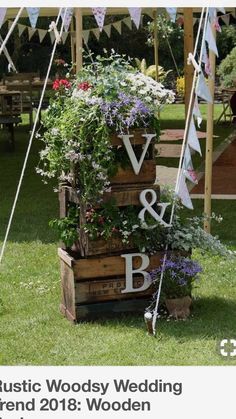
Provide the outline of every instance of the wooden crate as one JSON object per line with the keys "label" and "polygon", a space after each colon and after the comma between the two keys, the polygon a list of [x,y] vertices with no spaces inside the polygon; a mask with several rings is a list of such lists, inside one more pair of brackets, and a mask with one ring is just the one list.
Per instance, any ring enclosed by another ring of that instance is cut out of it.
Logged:
{"label": "wooden crate", "polygon": [[[112,256],[96,257],[85,259],[75,259],[62,249],[58,249],[61,265],[61,275],[62,297],[60,308],[62,313],[70,320],[74,322],[98,315],[111,313],[143,310],[147,306],[154,291],[152,285],[144,292],[123,293],[121,292],[125,287],[125,259],[120,256]],[[150,262],[148,271],[160,265],[160,260],[163,256],[163,252],[158,252],[150,257]],[[143,282],[143,277],[138,275],[134,279],[134,287],[140,287]],[[140,267],[140,258],[137,257],[132,259],[134,268]]]}
{"label": "wooden crate", "polygon": [[120,185],[125,185],[127,186],[133,184],[152,184],[155,182],[156,178],[156,164],[155,160],[144,160],[142,167],[138,175],[135,174],[132,167],[129,167],[124,169],[120,167],[117,172],[116,175],[111,178],[111,185],[119,184]]}

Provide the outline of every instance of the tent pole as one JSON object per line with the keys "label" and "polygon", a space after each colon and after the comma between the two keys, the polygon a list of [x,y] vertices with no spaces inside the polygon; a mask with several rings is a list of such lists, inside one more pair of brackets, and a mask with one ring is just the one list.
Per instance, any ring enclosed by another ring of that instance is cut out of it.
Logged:
{"label": "tent pole", "polygon": [[154,55],[155,65],[156,69],[155,76],[156,81],[158,81],[159,77],[159,65],[158,48],[158,36],[157,19],[157,10],[153,11],[154,27]]}
{"label": "tent pole", "polygon": [[83,64],[82,61],[82,50],[83,44],[82,31],[83,27],[82,16],[82,9],[80,8],[76,8],[75,16],[76,18],[76,35],[75,33],[76,39],[76,72],[77,72],[81,69]]}
{"label": "tent pole", "polygon": [[[208,78],[208,83],[209,89],[213,99],[213,103],[208,103],[207,108],[207,130],[206,147],[205,170],[205,176],[204,199],[204,213],[208,216],[204,223],[204,230],[210,233],[211,225],[210,219],[211,213],[211,204],[212,182],[212,164],[213,146],[214,112],[214,102],[215,80],[215,70],[216,58],[214,53],[210,49],[209,53],[209,57],[212,76]],[[216,32],[215,28],[212,28],[213,35],[216,37]]]}
{"label": "tent pole", "polygon": [[184,66],[185,88],[185,114],[187,117],[187,114],[189,103],[192,85],[193,77],[193,66],[187,64],[187,60],[189,52],[193,53],[194,46],[193,45],[193,9],[191,8],[184,8]]}

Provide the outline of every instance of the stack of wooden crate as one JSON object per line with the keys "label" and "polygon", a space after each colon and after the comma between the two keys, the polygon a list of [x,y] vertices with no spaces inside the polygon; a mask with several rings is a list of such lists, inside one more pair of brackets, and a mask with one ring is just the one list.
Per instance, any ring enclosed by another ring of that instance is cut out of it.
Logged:
{"label": "stack of wooden crate", "polygon": [[[147,305],[153,292],[152,285],[146,291],[124,293],[126,277],[126,259],[120,255],[139,252],[130,244],[125,244],[118,238],[90,240],[81,225],[80,231],[74,252],[62,247],[58,250],[61,264],[61,277],[62,291],[61,312],[69,319],[76,322],[85,318],[92,318],[119,312],[143,311]],[[155,185],[156,173],[156,164],[154,156],[154,146],[155,138],[153,138],[138,176],[135,174],[132,165],[124,169],[120,168],[114,177],[110,179],[112,191],[104,193],[103,200],[105,202],[114,197],[118,207],[124,207],[132,205],[142,208],[139,197],[141,192],[145,189],[153,189],[159,198],[159,186]],[[83,211],[83,206],[75,189],[71,186],[60,186],[60,217],[66,217],[70,203],[81,206],[79,211]],[[145,143],[146,139],[142,136],[143,132],[139,130],[134,133],[131,143],[135,153],[140,153]],[[163,256],[162,251],[149,256],[150,262],[148,271],[160,265],[160,260]],[[113,147],[124,147],[122,139],[114,134],[111,139]],[[143,276],[135,274],[133,284],[134,288],[140,288],[144,280]],[[140,256],[133,256],[133,269],[140,267]]]}

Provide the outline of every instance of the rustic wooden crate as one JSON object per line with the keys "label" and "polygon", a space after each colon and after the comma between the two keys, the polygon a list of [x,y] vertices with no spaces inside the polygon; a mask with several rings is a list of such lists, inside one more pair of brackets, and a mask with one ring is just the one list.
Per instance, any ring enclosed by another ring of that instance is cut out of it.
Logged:
{"label": "rustic wooden crate", "polygon": [[[102,239],[93,240],[89,239],[88,235],[81,228],[80,233],[80,240],[74,243],[72,247],[72,251],[76,253],[81,255],[82,257],[86,257],[90,256],[117,253],[125,251],[131,251],[137,250],[132,243],[124,244],[122,241],[121,237],[112,237],[108,240]],[[64,248],[65,250],[65,246],[61,246]]]}
{"label": "rustic wooden crate", "polygon": [[[59,249],[59,255],[61,263],[61,279],[62,291],[61,312],[70,320],[75,322],[91,316],[96,316],[107,313],[135,311],[142,310],[146,307],[153,293],[153,288],[149,287],[145,292],[129,293],[124,294],[120,292],[125,288],[125,259],[120,256],[112,256],[96,257],[85,259],[75,259],[62,249]],[[160,260],[163,256],[163,252],[158,252],[150,257],[150,263],[148,271],[160,265]],[[134,280],[134,286],[141,287],[143,280],[142,276],[136,276]],[[140,267],[140,257],[133,258],[134,269]]]}
{"label": "rustic wooden crate", "polygon": [[156,178],[156,161],[154,160],[144,160],[142,167],[138,175],[135,174],[132,167],[128,167],[124,169],[120,167],[115,175],[110,179],[111,185],[117,184],[122,185],[126,185],[126,188],[128,185],[135,184],[152,184],[155,182]]}

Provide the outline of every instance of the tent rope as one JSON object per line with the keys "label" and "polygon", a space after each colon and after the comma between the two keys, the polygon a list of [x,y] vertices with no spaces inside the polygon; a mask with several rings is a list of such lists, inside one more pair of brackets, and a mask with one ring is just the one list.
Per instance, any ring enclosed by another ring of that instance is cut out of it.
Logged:
{"label": "tent rope", "polygon": [[[15,210],[19,195],[24,175],[28,159],[32,144],[36,129],[45,92],[48,80],[56,49],[58,42],[56,38],[55,40],[47,72],[39,103],[38,108],[36,114],[34,123],[29,142],[24,161],[21,174],[16,193],[9,220],[8,223],[7,228],[0,255],[0,264],[1,264],[3,257],[11,225]],[[66,15],[66,11],[65,11],[60,31],[60,36],[62,34]],[[62,9],[60,7],[56,22],[56,26],[58,24]]]}
{"label": "tent rope", "polygon": [[16,17],[13,22],[12,25],[9,30],[0,48],[0,54],[1,56],[2,52],[4,49],[17,23],[24,8],[23,6],[18,12],[18,15],[17,13]]}
{"label": "tent rope", "polygon": [[[180,177],[182,171],[182,167],[184,155],[185,147],[186,149],[188,135],[191,119],[193,106],[195,98],[194,94],[196,81],[198,72],[195,68],[193,79],[190,97],[187,115],[184,135],[179,163],[175,188],[175,195],[176,197],[179,191]],[[161,292],[164,274],[164,271],[167,257],[168,245],[166,245],[163,259],[160,280],[156,300],[154,311],[153,310],[152,325],[153,334],[155,337],[156,331],[156,324]],[[206,8],[206,12],[203,33],[200,52],[199,67],[201,68],[202,57],[203,51],[203,44],[205,39],[206,27],[208,18],[209,8]],[[205,8],[202,8],[202,10],[197,34],[193,56],[196,56],[200,35],[203,19]],[[174,214],[175,206],[175,202],[173,202],[171,212],[170,220],[170,224],[172,224]]]}

